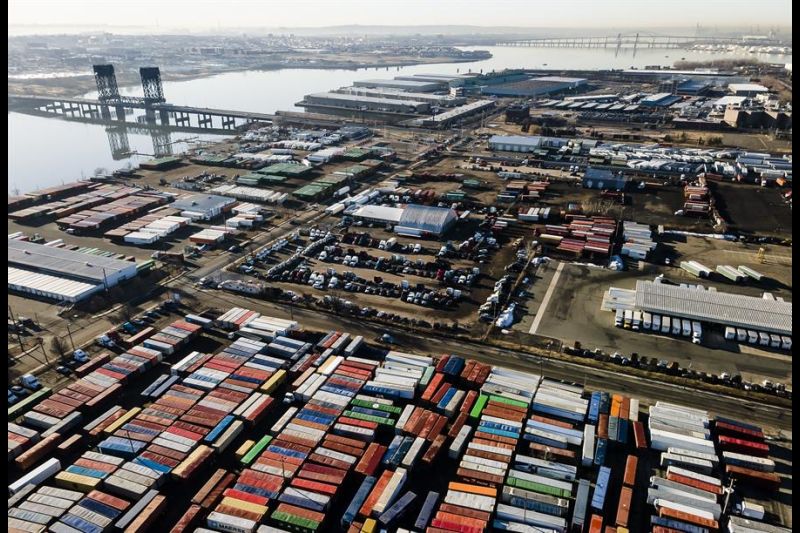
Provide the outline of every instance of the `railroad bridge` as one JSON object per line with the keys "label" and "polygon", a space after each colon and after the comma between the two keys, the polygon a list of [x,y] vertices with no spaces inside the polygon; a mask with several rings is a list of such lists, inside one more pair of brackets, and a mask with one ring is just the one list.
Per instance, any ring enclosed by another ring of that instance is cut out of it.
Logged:
{"label": "railroad bridge", "polygon": [[159,67],[145,67],[140,69],[144,97],[121,96],[119,92],[113,65],[94,65],[94,70],[98,95],[98,99],[50,97],[8,94],[8,109],[39,114],[62,116],[66,118],[84,119],[112,123],[130,122],[125,119],[135,108],[144,110],[144,124],[148,125],[196,130],[219,130],[226,133],[253,122],[274,123],[278,117],[274,114],[217,109],[178,105],[167,103],[164,96]]}

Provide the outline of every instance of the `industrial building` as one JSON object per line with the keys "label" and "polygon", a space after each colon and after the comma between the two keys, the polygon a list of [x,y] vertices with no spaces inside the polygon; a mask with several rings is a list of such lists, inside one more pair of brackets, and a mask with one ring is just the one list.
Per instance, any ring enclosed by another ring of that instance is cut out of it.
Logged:
{"label": "industrial building", "polygon": [[395,225],[395,232],[410,236],[439,236],[445,233],[459,217],[453,209],[410,204],[403,208],[386,206],[366,205],[360,207],[351,215],[356,219],[372,223]]}
{"label": "industrial building", "polygon": [[435,74],[415,74],[411,75],[406,75],[396,76],[394,80],[415,81],[419,81],[441,83],[448,83],[451,81],[461,78],[461,75]]}
{"label": "industrial building", "polygon": [[615,174],[609,170],[587,167],[582,182],[583,188],[603,190],[612,190],[621,191],[625,189],[631,180],[621,174]]}
{"label": "industrial building", "polygon": [[489,138],[488,145],[490,150],[517,152],[532,152],[538,149],[541,143],[542,137],[538,136],[502,136],[496,135]]}
{"label": "industrial building", "polygon": [[400,89],[405,91],[424,92],[432,92],[443,89],[447,87],[447,83],[442,81],[421,81],[403,80],[397,79],[393,80],[377,79],[355,81],[353,85],[357,87],[380,88]]}
{"label": "industrial building", "polygon": [[769,89],[763,85],[751,83],[733,83],[728,85],[728,90],[732,95],[739,96],[754,96],[761,94],[768,93]]}
{"label": "industrial building", "polygon": [[639,103],[643,106],[648,107],[666,107],[675,103],[681,100],[681,97],[670,93],[658,93],[644,97]]}
{"label": "industrial building", "polygon": [[456,121],[487,111],[495,106],[495,102],[491,100],[481,100],[460,106],[434,116],[417,119],[415,122],[420,125],[428,127],[445,127]]}
{"label": "industrial building", "polygon": [[427,103],[432,106],[447,107],[451,107],[466,104],[466,98],[447,95],[402,91],[397,89],[381,88],[351,87],[345,87],[336,91],[337,93],[380,98],[386,98],[398,100],[410,100]]}
{"label": "industrial building", "polygon": [[210,220],[231,209],[236,202],[235,199],[223,196],[203,194],[197,194],[180,198],[173,203],[171,207],[180,210],[180,216],[189,218],[193,220]]}
{"label": "industrial building", "polygon": [[365,205],[358,208],[352,215],[355,219],[371,223],[392,224],[397,224],[401,219],[404,209],[386,206],[370,205]]}
{"label": "industrial building", "polygon": [[772,298],[764,298],[707,290],[700,288],[671,285],[640,280],[636,283],[635,296],[635,308],[639,310],[704,322],[790,336],[792,332],[792,303]]}
{"label": "industrial building", "polygon": [[421,236],[428,235],[439,236],[443,234],[454,224],[458,217],[456,213],[453,209],[411,204],[407,206],[403,211],[402,215],[395,229],[395,232],[407,235]]}
{"label": "industrial building", "polygon": [[111,287],[124,280],[137,276],[137,265],[133,262],[71,250],[61,247],[33,243],[16,239],[8,239],[8,289],[62,301],[77,302],[102,289]]}
{"label": "industrial building", "polygon": [[374,97],[330,92],[328,93],[319,93],[306,95],[303,102],[298,105],[305,107],[331,107],[358,110],[404,113],[422,113],[427,112],[430,106],[427,102],[386,97]]}
{"label": "industrial building", "polygon": [[482,94],[498,96],[523,97],[535,97],[571,91],[575,91],[587,85],[587,80],[582,78],[573,78],[554,76],[544,76],[516,82],[485,86],[481,90]]}

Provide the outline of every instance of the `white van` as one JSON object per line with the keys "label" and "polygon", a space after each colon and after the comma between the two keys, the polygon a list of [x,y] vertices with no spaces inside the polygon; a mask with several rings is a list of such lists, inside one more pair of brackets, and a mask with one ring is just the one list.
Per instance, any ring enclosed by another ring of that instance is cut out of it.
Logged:
{"label": "white van", "polygon": [[617,309],[615,313],[615,318],[614,325],[617,327],[622,327],[624,322],[624,311],[621,309]]}
{"label": "white van", "polygon": [[648,312],[644,312],[643,314],[643,318],[642,327],[644,330],[651,330],[652,328],[652,315]]}
{"label": "white van", "polygon": [[672,322],[672,327],[671,334],[679,336],[681,333],[681,319],[676,317],[673,317]]}
{"label": "white van", "polygon": [[744,329],[740,328],[736,328],[736,340],[739,342],[746,342],[747,340],[747,331]]}
{"label": "white van", "polygon": [[758,343],[759,339],[758,333],[752,330],[747,330],[748,340],[747,338],[749,344],[754,344]]}
{"label": "white van", "polygon": [[682,319],[681,322],[681,332],[682,336],[686,336],[687,337],[691,335],[692,334],[692,330],[691,323],[688,319]]}
{"label": "white van", "polygon": [[732,327],[729,326],[725,328],[725,332],[724,337],[727,340],[734,340],[736,337],[736,329]]}
{"label": "white van", "polygon": [[667,316],[663,316],[661,327],[661,333],[668,334],[671,332],[671,317]]}
{"label": "white van", "polygon": [[632,324],[633,318],[633,311],[631,310],[626,310],[624,313],[624,327],[628,329],[630,329]]}
{"label": "white van", "polygon": [[661,316],[657,314],[653,314],[652,317],[652,330],[658,333],[661,329]]}
{"label": "white van", "polygon": [[774,334],[770,334],[770,347],[775,348],[780,348],[781,346],[781,339],[779,335]]}
{"label": "white van", "polygon": [[632,329],[635,330],[639,330],[641,325],[642,319],[642,313],[639,311],[634,311],[633,314],[632,325]]}
{"label": "white van", "polygon": [[759,345],[765,346],[769,346],[770,342],[770,338],[768,334],[764,332],[759,332],[758,335],[759,341]]}

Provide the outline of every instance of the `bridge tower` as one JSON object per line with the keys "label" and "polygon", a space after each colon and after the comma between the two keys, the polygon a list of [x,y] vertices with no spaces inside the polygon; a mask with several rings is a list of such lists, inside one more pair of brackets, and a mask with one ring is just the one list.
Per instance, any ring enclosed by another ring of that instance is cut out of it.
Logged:
{"label": "bridge tower", "polygon": [[160,69],[157,67],[141,67],[140,72],[145,102],[146,103],[163,103],[165,101],[160,73]]}
{"label": "bridge tower", "polygon": [[93,65],[94,72],[98,93],[98,98],[100,101],[119,100],[120,98],[118,86],[113,65],[109,64],[105,65]]}

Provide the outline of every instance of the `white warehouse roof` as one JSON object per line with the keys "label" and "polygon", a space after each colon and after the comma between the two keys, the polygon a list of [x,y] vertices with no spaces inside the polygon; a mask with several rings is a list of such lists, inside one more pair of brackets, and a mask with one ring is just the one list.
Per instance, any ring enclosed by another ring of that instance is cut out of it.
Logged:
{"label": "white warehouse roof", "polygon": [[735,93],[742,92],[767,92],[770,90],[768,88],[762,85],[750,83],[740,83],[738,84],[729,84],[728,86],[729,90]]}
{"label": "white warehouse roof", "polygon": [[400,221],[405,209],[385,206],[369,205],[364,205],[353,213],[353,217],[358,217],[375,220],[379,220],[395,224]]}
{"label": "white warehouse roof", "polygon": [[76,302],[95,292],[99,289],[99,285],[82,282],[16,268],[8,266],[8,288],[13,290],[64,301]]}
{"label": "white warehouse roof", "polygon": [[94,255],[53,246],[46,246],[25,241],[8,239],[8,265],[56,275],[62,275],[100,284],[104,284],[108,280],[115,283],[117,278],[133,277],[136,273],[136,263],[115,259],[98,255]]}
{"label": "white warehouse roof", "polygon": [[636,308],[645,311],[731,326],[791,336],[792,330],[792,303],[742,295],[689,288],[646,281],[638,281],[636,285]]}

